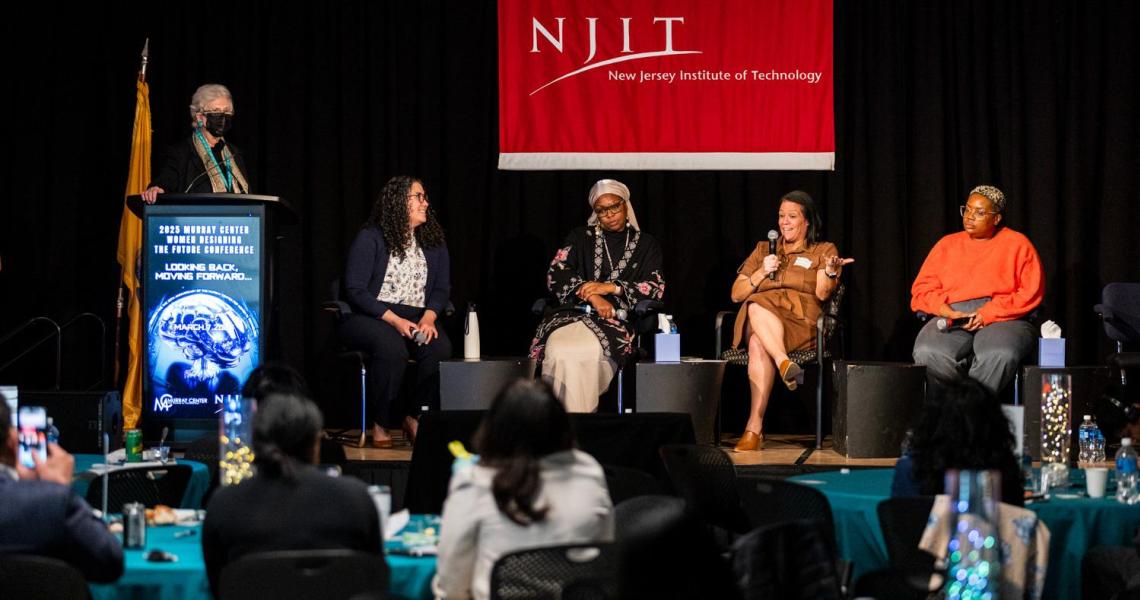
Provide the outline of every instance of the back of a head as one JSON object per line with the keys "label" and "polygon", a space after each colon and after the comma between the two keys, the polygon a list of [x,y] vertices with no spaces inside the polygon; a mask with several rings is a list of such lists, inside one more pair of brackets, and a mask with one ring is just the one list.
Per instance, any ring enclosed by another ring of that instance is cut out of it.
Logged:
{"label": "back of a head", "polygon": [[474,444],[480,455],[480,464],[497,469],[492,484],[492,492],[500,512],[516,523],[524,525],[544,519],[548,507],[534,505],[541,490],[539,460],[545,455],[573,448],[574,438],[568,414],[546,382],[520,379],[506,386],[494,400],[475,436]]}
{"label": "back of a head", "polygon": [[941,488],[941,479],[946,469],[1004,469],[1017,460],[1013,457],[1013,436],[999,400],[981,384],[972,379],[941,386],[938,394],[925,404],[912,440],[912,449],[915,459],[915,476],[925,490]]}
{"label": "back of a head", "polygon": [[242,388],[242,395],[248,398],[253,398],[261,402],[268,396],[274,394],[295,395],[307,398],[311,397],[306,382],[299,372],[290,366],[279,363],[266,363],[257,367],[249,376]]}
{"label": "back of a head", "polygon": [[481,458],[491,462],[518,456],[540,457],[573,447],[574,438],[568,414],[555,396],[549,384],[544,381],[519,379],[506,386],[493,401],[475,437],[475,444]]}
{"label": "back of a head", "polygon": [[253,445],[259,473],[269,477],[291,476],[297,464],[311,464],[315,456],[315,449],[322,425],[322,418],[319,408],[310,400],[302,396],[290,394],[269,394],[267,402],[260,404],[253,418]]}

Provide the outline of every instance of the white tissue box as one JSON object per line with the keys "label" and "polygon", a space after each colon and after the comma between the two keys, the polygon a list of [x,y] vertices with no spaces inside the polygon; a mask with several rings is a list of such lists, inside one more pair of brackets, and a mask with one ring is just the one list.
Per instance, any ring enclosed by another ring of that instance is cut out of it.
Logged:
{"label": "white tissue box", "polygon": [[1039,359],[1038,364],[1042,367],[1065,367],[1065,338],[1039,338]]}
{"label": "white tissue box", "polygon": [[673,334],[657,333],[655,337],[655,362],[659,363],[680,362],[680,334]]}

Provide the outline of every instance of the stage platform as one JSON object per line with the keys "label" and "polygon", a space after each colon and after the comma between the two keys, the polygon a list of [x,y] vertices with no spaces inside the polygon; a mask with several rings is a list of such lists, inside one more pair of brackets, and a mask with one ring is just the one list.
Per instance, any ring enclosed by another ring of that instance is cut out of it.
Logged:
{"label": "stage platform", "polygon": [[[787,471],[787,467],[802,467],[800,472],[852,468],[874,468],[893,467],[897,459],[893,458],[865,459],[850,459],[835,452],[830,437],[825,439],[821,450],[813,449],[814,435],[774,434],[767,437],[762,450],[756,452],[736,453],[732,451],[737,437],[724,437],[721,447],[737,467],[754,467],[761,471],[763,467],[773,467],[773,471]],[[359,449],[354,443],[343,445],[350,468],[395,463],[411,464],[412,447],[399,431],[391,431],[395,446],[391,449],[379,449],[368,446]],[[359,430],[349,430],[343,436],[347,438],[354,438],[359,435]],[[330,433],[343,430],[329,430]]]}
{"label": "stage platform", "polygon": [[[737,453],[731,451],[737,440],[737,436],[725,437],[720,445],[741,474],[786,477],[808,473],[843,469],[882,468],[893,467],[897,458],[873,459],[850,459],[837,453],[833,448],[830,437],[825,439],[823,449],[813,449],[814,436],[809,434],[772,434],[766,439],[763,449],[757,452]],[[412,447],[399,430],[389,431],[395,441],[392,449],[378,449],[367,445],[361,449],[355,445],[360,430],[326,429],[328,435],[340,434],[347,462],[340,466],[344,474],[354,476],[370,484],[379,484],[391,486],[394,510],[403,509],[412,465]]]}

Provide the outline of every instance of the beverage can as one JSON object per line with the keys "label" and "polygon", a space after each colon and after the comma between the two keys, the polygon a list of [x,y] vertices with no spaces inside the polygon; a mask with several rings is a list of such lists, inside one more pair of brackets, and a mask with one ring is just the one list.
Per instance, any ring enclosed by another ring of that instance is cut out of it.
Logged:
{"label": "beverage can", "polygon": [[123,521],[123,543],[125,548],[129,548],[136,549],[145,547],[146,543],[146,531],[147,525],[145,507],[142,503],[126,503],[122,505]]}
{"label": "beverage can", "polygon": [[126,431],[126,456],[127,462],[140,462],[142,458],[142,432],[138,429],[131,429]]}

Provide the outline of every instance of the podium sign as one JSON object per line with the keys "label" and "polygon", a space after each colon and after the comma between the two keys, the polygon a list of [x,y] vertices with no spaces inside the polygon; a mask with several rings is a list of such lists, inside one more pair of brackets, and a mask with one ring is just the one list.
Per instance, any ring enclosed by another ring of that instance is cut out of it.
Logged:
{"label": "podium sign", "polygon": [[242,384],[263,359],[266,295],[265,279],[265,206],[258,204],[224,205],[156,205],[147,207],[143,227],[143,316],[145,352],[143,383],[143,413],[151,420],[215,419],[228,399],[240,399]]}

